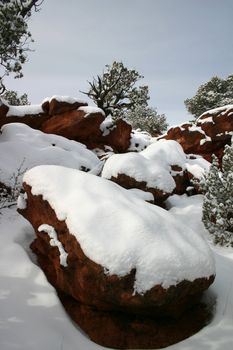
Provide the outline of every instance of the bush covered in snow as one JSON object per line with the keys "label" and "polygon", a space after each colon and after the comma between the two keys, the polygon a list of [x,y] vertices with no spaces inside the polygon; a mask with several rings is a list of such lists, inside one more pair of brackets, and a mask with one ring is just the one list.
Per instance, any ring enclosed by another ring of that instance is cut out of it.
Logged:
{"label": "bush covered in snow", "polygon": [[202,114],[208,110],[226,105],[233,103],[233,75],[229,75],[226,79],[222,79],[216,76],[211,78],[207,83],[201,85],[198,89],[196,94],[191,98],[186,99],[184,102],[187,109],[190,113],[196,117],[200,116]]}
{"label": "bush covered in snow", "polygon": [[214,242],[217,244],[233,247],[233,146],[227,146],[225,148],[224,155],[222,159],[222,170],[220,170],[217,157],[213,155],[213,160],[208,174],[205,175],[203,180],[201,186],[205,194],[203,204],[203,222],[208,231],[214,236]]}

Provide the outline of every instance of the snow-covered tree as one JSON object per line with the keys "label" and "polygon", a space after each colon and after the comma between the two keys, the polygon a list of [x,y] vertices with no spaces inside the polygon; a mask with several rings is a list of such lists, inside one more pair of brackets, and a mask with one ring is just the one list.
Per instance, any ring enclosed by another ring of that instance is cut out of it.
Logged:
{"label": "snow-covered tree", "polygon": [[125,118],[131,122],[135,128],[140,128],[153,134],[160,133],[166,129],[167,125],[165,115],[158,115],[156,110],[148,107],[149,93],[148,85],[137,86],[138,81],[144,77],[135,70],[126,68],[123,63],[114,61],[111,65],[105,65],[106,69],[101,76],[99,75],[90,82],[89,81],[90,88],[88,92],[82,92],[94,101],[95,104],[104,111],[106,115],[111,115],[114,120],[121,118]]}
{"label": "snow-covered tree", "polygon": [[157,136],[161,134],[166,130],[168,126],[165,115],[163,114],[159,115],[156,109],[155,108],[140,106],[136,106],[134,110],[130,109],[126,115],[126,119],[130,122],[134,129],[143,129],[141,130],[146,131],[149,133],[153,136]]}
{"label": "snow-covered tree", "polygon": [[23,76],[22,71],[22,67],[27,59],[27,54],[30,50],[29,44],[33,41],[27,24],[28,20],[31,16],[32,10],[38,11],[43,0],[0,0],[0,94],[4,93],[5,89],[4,81],[4,77],[12,73],[16,78],[20,78]]}
{"label": "snow-covered tree", "polygon": [[135,105],[143,105],[147,106],[147,102],[149,99],[148,90],[148,86],[142,86],[136,87],[135,85],[139,79],[144,78],[136,70],[125,67],[123,63],[114,61],[111,65],[105,65],[106,69],[103,73],[102,76],[98,75],[97,78],[93,78],[93,82],[89,82],[90,88],[88,92],[84,92],[87,96],[91,98],[99,108],[103,109],[106,115],[118,116],[122,116],[125,110],[133,109]]}
{"label": "snow-covered tree", "polygon": [[17,92],[13,90],[6,90],[2,96],[3,99],[7,101],[10,105],[18,106],[19,105],[27,105],[31,104],[29,103],[27,94],[25,92],[23,95],[19,96]]}
{"label": "snow-covered tree", "polygon": [[227,246],[233,246],[233,146],[227,146],[225,148],[224,155],[222,161],[222,170],[220,170],[216,156],[213,156],[213,160],[209,172],[205,176],[201,186],[204,192],[203,209],[203,222],[208,231],[214,236],[214,243]]}
{"label": "snow-covered tree", "polygon": [[198,117],[203,113],[210,109],[211,109],[233,103],[233,75],[229,75],[226,79],[222,79],[216,76],[211,78],[208,82],[200,86],[197,91],[194,97],[186,99],[184,102],[187,109],[190,113],[196,117]]}

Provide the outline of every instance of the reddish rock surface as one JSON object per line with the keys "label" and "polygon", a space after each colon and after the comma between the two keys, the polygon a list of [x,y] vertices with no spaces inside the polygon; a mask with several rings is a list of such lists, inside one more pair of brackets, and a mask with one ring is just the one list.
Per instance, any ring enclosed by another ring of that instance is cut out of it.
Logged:
{"label": "reddish rock surface", "polygon": [[168,140],[174,140],[180,143],[183,148],[185,153],[190,154],[197,154],[203,156],[206,160],[211,161],[212,154],[214,154],[218,157],[220,162],[222,158],[224,148],[226,144],[230,144],[231,140],[231,132],[233,132],[233,107],[226,106],[214,110],[208,111],[200,116],[195,123],[188,123],[175,127],[169,129],[166,135],[164,135],[160,138],[164,138]]}
{"label": "reddish rock surface", "polygon": [[110,180],[114,182],[127,189],[137,188],[143,191],[152,193],[152,194],[154,198],[154,204],[159,205],[157,206],[165,207],[164,201],[171,195],[171,193],[167,193],[163,191],[156,188],[153,188],[147,187],[147,182],[143,181],[140,182],[133,178],[127,175],[123,174],[117,174],[119,175],[117,177],[113,177],[112,176]]}
{"label": "reddish rock surface", "polygon": [[[93,340],[103,345],[118,348],[130,347],[135,348],[155,348],[169,345],[191,335],[201,328],[206,319],[206,314],[197,311],[201,294],[213,281],[214,277],[197,279],[192,282],[184,281],[175,286],[165,289],[157,285],[143,295],[133,294],[133,288],[135,276],[135,269],[129,274],[120,278],[115,275],[106,275],[103,268],[88,258],[83,252],[75,237],[70,234],[64,221],[59,221],[50,205],[39,196],[32,196],[30,186],[23,184],[28,196],[26,209],[18,211],[30,221],[35,230],[37,237],[31,246],[33,251],[37,254],[38,260],[48,279],[62,295],[61,299],[71,316]],[[45,223],[54,227],[61,242],[68,254],[67,267],[60,266],[59,253],[58,248],[50,246],[48,235],[44,232],[38,232],[38,227]]]}
{"label": "reddish rock surface", "polygon": [[75,110],[82,106],[87,106],[88,104],[84,102],[80,101],[70,102],[64,101],[60,101],[55,98],[55,97],[51,99],[44,101],[42,105],[42,109],[48,114],[51,116],[64,113]]}
{"label": "reddish rock surface", "polygon": [[[22,115],[22,111],[16,115],[14,115],[14,111],[23,106],[16,106],[12,108],[13,114],[9,114],[9,107],[3,102],[0,101],[0,127],[5,124],[18,122],[26,124],[34,129],[38,129],[46,133],[56,134],[82,143],[91,149],[97,148],[105,150],[105,146],[109,146],[114,152],[121,153],[125,152],[129,149],[132,127],[128,123],[123,120],[118,120],[112,124],[108,134],[104,136],[104,132],[101,128],[101,125],[105,118],[102,112],[85,111],[85,107],[83,110],[78,108],[87,106],[88,103],[76,101],[72,103],[70,102],[56,100],[56,97],[43,102],[40,113],[24,112],[28,114]],[[34,111],[33,106],[28,106],[28,111]]]}
{"label": "reddish rock surface", "polygon": [[121,119],[120,119],[115,122],[115,123],[112,129],[108,135],[103,137],[103,140],[104,144],[109,145],[111,146],[113,150],[115,150],[120,153],[126,152],[128,150],[130,143],[131,136],[132,126],[125,121]]}
{"label": "reddish rock surface", "polygon": [[42,125],[41,131],[46,133],[55,134],[66,137],[66,138],[80,142],[84,144],[89,148],[94,148],[98,146],[102,133],[100,129],[100,124],[103,122],[104,118],[103,114],[99,113],[90,113],[86,118],[86,113],[81,110],[73,110],[65,113],[53,116]]}

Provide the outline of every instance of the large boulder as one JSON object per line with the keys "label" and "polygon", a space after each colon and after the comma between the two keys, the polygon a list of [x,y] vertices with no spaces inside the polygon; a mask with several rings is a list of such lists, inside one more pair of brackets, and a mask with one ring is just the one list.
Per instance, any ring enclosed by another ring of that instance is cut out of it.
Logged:
{"label": "large boulder", "polygon": [[4,102],[0,102],[0,127],[1,127],[6,124],[13,123],[23,123],[35,129],[40,129],[42,125],[49,117],[49,115],[43,110],[41,105],[31,105],[15,106],[11,106]]}
{"label": "large boulder", "polygon": [[32,246],[33,251],[37,254],[39,263],[49,280],[58,291],[62,301],[71,316],[92,339],[102,345],[117,348],[155,348],[172,344],[192,334],[201,328],[206,319],[199,302],[202,293],[213,281],[215,272],[212,254],[208,246],[201,237],[177,220],[165,210],[139,199],[137,195],[105,179],[76,170],[55,166],[39,166],[28,171],[24,176],[24,188],[27,194],[19,199],[19,212],[30,221],[35,230],[37,237]]}
{"label": "large boulder", "polygon": [[226,144],[230,144],[233,131],[233,105],[228,105],[226,106],[210,110],[204,113],[193,123],[186,123],[179,126],[173,127],[168,130],[167,134],[160,137],[169,140],[174,140],[180,143],[183,148],[185,153],[190,154],[194,153],[200,155],[210,162],[213,153],[218,157],[220,162],[222,158],[224,148]]}
{"label": "large boulder", "polygon": [[156,205],[164,206],[164,201],[172,194],[182,194],[186,193],[187,188],[192,185],[190,181],[193,179],[200,179],[205,171],[209,169],[209,163],[199,156],[187,156],[180,145],[176,141],[170,140],[161,140],[151,144],[143,151],[136,153],[115,154],[111,156],[106,160],[102,173],[102,177],[111,180],[128,189],[135,188],[152,193]]}
{"label": "large boulder", "polygon": [[51,116],[59,114],[61,114],[75,110],[82,106],[86,106],[89,105],[85,102],[68,96],[60,96],[56,95],[52,97],[44,99],[42,103],[42,108],[45,112]]}

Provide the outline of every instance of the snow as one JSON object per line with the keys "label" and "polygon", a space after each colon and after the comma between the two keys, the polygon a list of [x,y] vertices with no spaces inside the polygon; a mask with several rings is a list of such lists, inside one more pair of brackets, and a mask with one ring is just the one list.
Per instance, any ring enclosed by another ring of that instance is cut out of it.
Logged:
{"label": "snow", "polygon": [[134,194],[112,182],[96,176],[76,170],[55,166],[38,166],[26,172],[24,176],[24,182],[31,186],[33,195],[42,195],[43,199],[48,201],[60,221],[65,220],[70,233],[76,237],[87,257],[104,267],[105,271],[111,275],[126,276],[132,269],[136,269],[134,288],[135,293],[143,294],[154,286],[160,283],[165,289],[182,281],[187,280],[191,281],[201,277],[208,277],[215,273],[214,260],[207,243],[193,231],[169,214],[166,210],[148,203],[140,199]]}
{"label": "snow", "polygon": [[206,138],[206,135],[204,131],[205,130],[202,130],[200,126],[197,126],[193,124],[192,126],[188,127],[188,130],[191,132],[198,132],[205,135]]}
{"label": "snow", "polygon": [[18,195],[17,203],[17,207],[18,209],[22,209],[22,210],[27,208],[27,193],[22,194],[21,192],[19,196]]}
{"label": "snow", "polygon": [[[76,327],[64,310],[53,287],[49,284],[40,268],[35,263],[35,256],[30,252],[29,245],[34,238],[33,230],[30,224],[21,216],[15,212],[15,208],[2,210],[0,217],[0,307],[1,311],[0,320],[0,350],[39,350],[44,349],[55,350],[60,349],[77,350],[77,343],[79,350],[104,350],[105,348],[98,345],[89,340],[80,329]],[[210,324],[188,339],[166,348],[170,350],[194,350],[199,349],[232,350],[233,346],[233,261],[233,249],[212,246],[215,255],[217,276],[214,283],[206,293],[206,297],[216,303],[216,308],[214,316]],[[188,222],[197,234],[208,236],[201,221],[202,195],[192,197],[182,196],[170,196],[170,214],[182,221]]]}
{"label": "snow", "polygon": [[36,165],[43,164],[55,164],[80,169],[92,169],[99,165],[100,162],[96,155],[87,149],[83,144],[69,140],[61,136],[46,134],[38,130],[35,130],[26,125],[19,123],[13,123],[11,124],[7,124],[2,127],[2,132],[0,135],[0,158],[1,162],[0,175],[0,181],[8,185],[14,185],[14,180],[13,173],[17,174],[20,167],[22,172]]}
{"label": "snow", "polygon": [[105,119],[100,125],[100,130],[102,131],[102,135],[105,136],[107,136],[113,128],[117,126],[114,126],[113,121],[111,115],[108,115]]}
{"label": "snow", "polygon": [[211,123],[215,124],[215,122],[214,122],[212,117],[208,117],[201,119],[199,118],[201,117],[199,117],[196,122],[196,123],[200,124]]}
{"label": "snow", "polygon": [[136,188],[132,188],[127,190],[134,194],[139,198],[145,201],[152,202],[154,202],[154,197],[152,193],[148,192],[146,192],[142,190]]}
{"label": "snow", "polygon": [[6,117],[16,116],[19,117],[23,117],[27,115],[37,116],[39,114],[44,113],[43,109],[42,109],[41,105],[30,105],[12,106],[8,105],[9,107],[9,109],[6,115]]}
{"label": "snow", "polygon": [[146,182],[147,188],[156,188],[160,190],[165,192],[170,193],[174,190],[175,186],[175,182],[168,170],[163,167],[159,162],[154,163],[149,159],[145,157],[140,153],[127,153],[123,154],[115,154],[111,156],[106,160],[102,173],[102,177],[107,179],[111,179],[111,177],[118,177],[119,174],[124,174],[134,179],[138,182]]}
{"label": "snow", "polygon": [[228,104],[230,105],[227,105],[220,107],[209,110],[205,112],[202,115],[201,114],[197,120],[199,122],[200,120],[199,119],[204,115],[209,114],[213,114],[213,115],[217,114],[221,112],[227,112],[228,110],[233,108],[233,104]]}
{"label": "snow", "polygon": [[138,152],[143,150],[147,147],[152,143],[152,137],[146,132],[144,132],[139,129],[135,130],[132,130],[131,134],[130,145],[128,151],[136,151]]}
{"label": "snow", "polygon": [[212,140],[209,136],[205,135],[205,138],[200,140],[200,145],[203,145],[207,142],[212,142]]}
{"label": "snow", "polygon": [[73,104],[77,102],[81,104],[86,104],[86,102],[82,100],[68,96],[55,95],[51,97],[46,97],[42,102],[42,104],[46,102],[47,102],[51,103],[50,102],[55,99],[56,101],[61,102],[65,102],[71,104]]}
{"label": "snow", "polygon": [[57,234],[55,230],[52,226],[47,224],[43,224],[38,227],[38,231],[47,233],[50,238],[50,245],[53,247],[57,247],[59,251],[60,257],[60,265],[67,267],[67,259],[68,255],[65,250],[62,244],[58,239]]}
{"label": "snow", "polygon": [[172,140],[160,140],[153,143],[144,150],[142,152],[136,153],[116,154],[111,156],[107,159],[102,172],[102,177],[109,179],[112,177],[116,177],[120,174],[124,174],[135,179],[139,182],[146,182],[147,187],[157,188],[170,194],[175,189],[175,182],[171,175],[175,175],[171,169],[172,164],[180,167],[182,171],[186,170],[190,171],[193,175],[198,174],[194,177],[200,178],[204,171],[208,170],[209,164],[208,162],[201,158],[190,160],[185,154],[180,144]]}
{"label": "snow", "polygon": [[82,106],[78,108],[78,110],[82,111],[87,114],[86,117],[90,114],[97,113],[99,113],[103,115],[104,117],[105,115],[105,114],[103,110],[97,107],[89,106]]}

